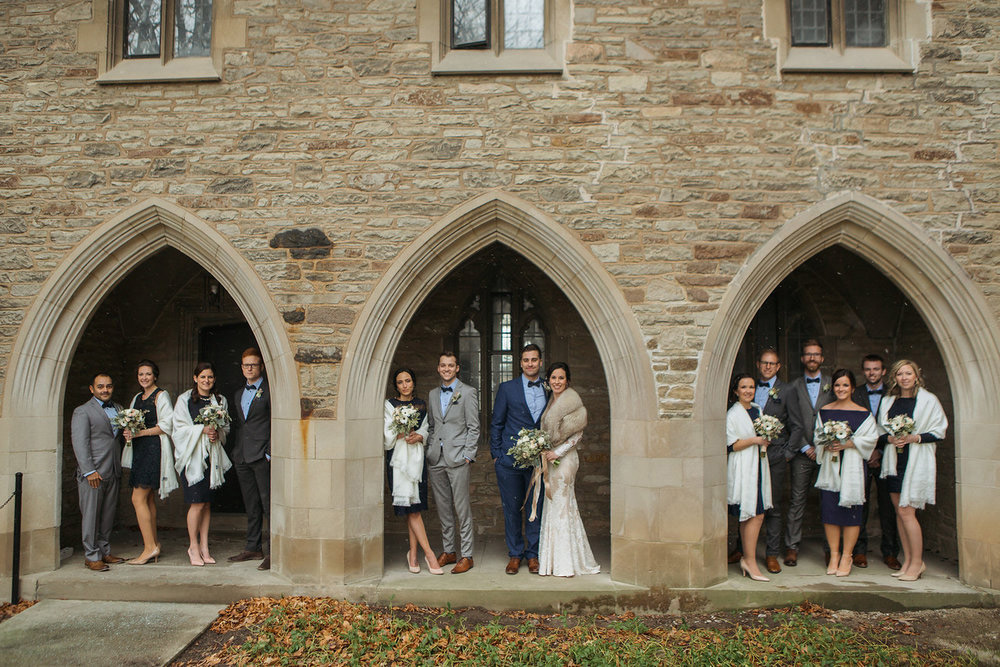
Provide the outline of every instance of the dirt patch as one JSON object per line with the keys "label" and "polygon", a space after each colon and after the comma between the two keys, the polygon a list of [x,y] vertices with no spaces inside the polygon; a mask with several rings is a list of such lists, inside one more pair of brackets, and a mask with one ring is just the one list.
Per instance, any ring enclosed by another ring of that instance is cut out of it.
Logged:
{"label": "dirt patch", "polygon": [[37,603],[37,600],[23,600],[16,604],[4,603],[0,605],[0,622],[4,621],[20,612],[25,610]]}

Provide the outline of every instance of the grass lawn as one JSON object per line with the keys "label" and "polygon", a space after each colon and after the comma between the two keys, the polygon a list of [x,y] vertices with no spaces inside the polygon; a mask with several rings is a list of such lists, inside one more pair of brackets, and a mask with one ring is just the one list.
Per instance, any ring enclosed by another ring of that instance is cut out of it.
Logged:
{"label": "grass lawn", "polygon": [[180,665],[308,665],[341,664],[415,665],[425,664],[526,665],[725,665],[738,664],[771,665],[807,664],[828,665],[937,665],[976,664],[970,656],[921,645],[909,625],[883,614],[878,622],[839,622],[831,611],[808,603],[795,608],[700,614],[692,617],[619,615],[613,616],[546,615],[523,612],[489,612],[479,609],[433,609],[413,607],[373,607],[326,598],[293,597],[244,599],[227,608],[203,637],[181,656]]}

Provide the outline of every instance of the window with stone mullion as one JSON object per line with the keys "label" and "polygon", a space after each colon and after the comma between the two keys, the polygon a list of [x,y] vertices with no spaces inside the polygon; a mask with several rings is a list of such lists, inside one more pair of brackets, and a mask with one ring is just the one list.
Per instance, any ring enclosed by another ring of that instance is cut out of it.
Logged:
{"label": "window with stone mullion", "polygon": [[451,49],[475,49],[490,50],[499,44],[505,49],[541,49],[545,47],[545,0],[450,0],[451,26]]}
{"label": "window with stone mullion", "polygon": [[865,47],[874,48],[887,46],[886,26],[887,22],[887,0],[789,0],[789,15],[791,26],[791,44],[797,47],[827,47],[850,48]]}
{"label": "window with stone mullion", "polygon": [[205,57],[211,55],[212,13],[212,0],[124,0],[123,8],[124,14],[122,34],[123,38],[123,57],[127,59],[142,58],[161,58],[164,53],[174,58],[191,57]]}

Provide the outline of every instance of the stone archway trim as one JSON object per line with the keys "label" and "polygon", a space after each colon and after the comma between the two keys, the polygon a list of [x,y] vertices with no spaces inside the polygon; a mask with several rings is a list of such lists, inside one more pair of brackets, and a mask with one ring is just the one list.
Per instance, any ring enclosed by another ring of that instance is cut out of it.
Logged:
{"label": "stone archway trim", "polygon": [[[823,249],[839,244],[869,261],[894,282],[917,309],[931,330],[946,366],[954,400],[960,569],[965,582],[996,588],[999,576],[989,554],[1000,548],[996,532],[983,529],[992,521],[982,514],[1000,501],[996,480],[982,471],[995,470],[995,444],[1000,438],[1000,348],[997,321],[982,292],[957,262],[920,228],[882,202],[854,191],[837,194],[807,209],[785,223],[770,240],[758,249],[736,275],[721,304],[706,339],[695,395],[697,419],[706,425],[703,442],[706,453],[715,450],[722,441],[726,390],[737,348],[753,317],[770,293],[793,269]],[[724,530],[717,538],[724,541]]]}

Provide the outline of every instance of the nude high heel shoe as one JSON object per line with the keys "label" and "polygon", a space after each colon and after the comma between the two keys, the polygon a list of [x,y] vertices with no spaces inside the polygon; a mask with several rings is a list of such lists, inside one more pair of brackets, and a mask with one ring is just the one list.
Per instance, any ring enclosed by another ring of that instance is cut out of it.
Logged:
{"label": "nude high heel shoe", "polygon": [[425,562],[431,575],[443,575],[444,571],[442,567],[434,568],[430,566],[429,559],[425,558]]}
{"label": "nude high heel shoe", "polygon": [[190,562],[192,566],[204,566],[204,562],[202,559],[199,551],[189,548],[187,552],[189,556]]}
{"label": "nude high heel shoe", "polygon": [[827,570],[826,573],[828,575],[835,575],[837,574],[840,558],[839,554],[835,554],[834,552],[831,552]]}
{"label": "nude high heel shoe", "polygon": [[919,571],[916,576],[910,575],[903,575],[898,577],[898,581],[905,581],[909,582],[918,580],[926,570],[926,564],[922,563]]}
{"label": "nude high heel shoe", "polygon": [[[853,556],[849,553],[845,553],[840,560],[840,565],[836,571],[836,577],[845,577],[849,575],[851,571],[853,563]],[[846,560],[846,569],[844,564]]]}
{"label": "nude high heel shoe", "polygon": [[154,563],[157,562],[160,554],[160,549],[158,545],[151,554],[144,558],[139,557],[128,560],[125,564],[136,565],[143,565],[148,563],[152,560]]}
{"label": "nude high heel shoe", "polygon": [[762,575],[754,575],[750,573],[746,564],[745,560],[741,558],[740,561],[740,565],[743,576],[749,576],[752,580],[762,582],[768,582],[771,580],[769,578]]}

